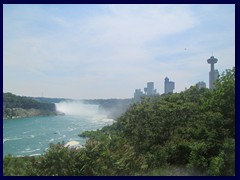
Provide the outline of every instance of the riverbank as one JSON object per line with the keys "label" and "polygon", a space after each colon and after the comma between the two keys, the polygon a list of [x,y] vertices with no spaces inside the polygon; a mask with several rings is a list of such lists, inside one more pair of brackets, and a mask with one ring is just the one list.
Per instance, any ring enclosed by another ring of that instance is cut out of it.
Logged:
{"label": "riverbank", "polygon": [[57,115],[56,109],[54,103],[45,103],[39,102],[28,97],[15,95],[11,93],[7,92],[9,93],[3,93],[3,119],[11,119],[22,118],[40,116],[44,116]]}
{"label": "riverbank", "polygon": [[3,115],[3,118],[4,120],[9,119],[28,118],[27,117],[45,116],[61,115],[65,115],[56,111],[45,110],[30,108],[32,109],[15,108],[5,108]]}

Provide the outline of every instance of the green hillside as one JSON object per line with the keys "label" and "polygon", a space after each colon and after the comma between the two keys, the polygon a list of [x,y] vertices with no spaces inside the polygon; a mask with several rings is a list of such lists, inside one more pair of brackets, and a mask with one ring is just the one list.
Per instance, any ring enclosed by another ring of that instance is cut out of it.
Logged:
{"label": "green hillside", "polygon": [[3,117],[4,119],[13,118],[27,117],[43,115],[51,115],[56,114],[55,105],[52,103],[42,103],[27,97],[19,96],[15,95],[11,93],[3,93]]}
{"label": "green hillside", "polygon": [[3,165],[3,175],[58,175],[62,176],[73,175],[86,175],[90,176],[109,175],[161,175],[165,176],[172,175],[202,175],[231,176],[235,176],[235,68],[224,72],[216,84],[216,89],[212,91],[208,89],[199,89],[194,86],[180,93],[158,96],[151,98],[145,98],[139,103],[131,105],[128,109],[113,125],[105,127],[97,131],[87,131],[79,135],[88,138],[84,148],[77,149],[67,148],[62,144],[51,144],[49,149],[44,155],[37,157],[26,157],[18,158],[9,156],[4,158]]}

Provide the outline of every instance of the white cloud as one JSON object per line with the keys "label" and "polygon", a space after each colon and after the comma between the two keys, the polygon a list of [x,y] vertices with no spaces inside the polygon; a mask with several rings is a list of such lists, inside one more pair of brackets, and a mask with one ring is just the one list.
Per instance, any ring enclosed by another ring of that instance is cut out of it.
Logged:
{"label": "white cloud", "polygon": [[[204,24],[207,16],[201,14],[202,9],[211,15],[211,11],[201,6],[198,11],[194,11],[192,6],[186,5],[98,5],[105,11],[91,11],[83,16],[80,11],[75,10],[74,16],[67,10],[57,14],[65,6],[49,9],[39,6],[19,6],[11,11],[4,10],[4,67],[13,68],[17,67],[24,72],[29,72],[32,84],[40,83],[34,87],[44,87],[49,92],[49,96],[54,96],[54,89],[60,88],[59,97],[70,95],[77,98],[131,97],[135,88],[143,88],[147,81],[154,81],[160,92],[165,76],[176,82],[176,90],[180,91],[189,86],[197,80],[206,80],[209,68],[206,60],[213,50],[219,58],[219,68],[223,69],[233,64],[235,59],[234,55],[235,51],[231,39],[233,38],[231,26],[229,32],[214,30],[208,31],[208,24]],[[27,83],[12,87],[9,80],[12,76],[5,72],[4,86],[10,89],[26,89]],[[34,82],[34,78],[42,78],[48,79]],[[21,77],[20,71],[15,75]],[[218,6],[213,12],[219,11]],[[226,60],[226,58],[230,58],[230,62]],[[90,5],[86,8],[94,7]],[[29,88],[26,92],[30,93]]]}

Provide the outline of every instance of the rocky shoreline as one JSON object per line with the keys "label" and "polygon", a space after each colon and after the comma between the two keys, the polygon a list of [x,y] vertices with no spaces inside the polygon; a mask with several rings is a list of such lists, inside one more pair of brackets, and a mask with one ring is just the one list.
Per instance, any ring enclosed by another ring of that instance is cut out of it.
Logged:
{"label": "rocky shoreline", "polygon": [[32,109],[15,108],[7,108],[4,110],[3,117],[4,121],[6,119],[14,119],[23,118],[39,116],[44,116],[61,115],[65,115],[61,113],[56,111],[45,110],[30,108]]}

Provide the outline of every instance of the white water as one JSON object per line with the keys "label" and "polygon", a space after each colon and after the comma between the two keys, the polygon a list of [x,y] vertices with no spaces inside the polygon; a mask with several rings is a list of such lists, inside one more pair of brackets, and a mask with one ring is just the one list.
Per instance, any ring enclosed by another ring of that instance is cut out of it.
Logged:
{"label": "white water", "polygon": [[88,130],[94,130],[99,129],[106,125],[113,124],[113,119],[108,119],[106,113],[98,111],[98,105],[87,105],[80,102],[68,102],[64,102],[58,103],[56,105],[57,110],[65,113],[65,116],[60,116],[38,117],[16,119],[4,120],[3,123],[4,128],[3,131],[3,155],[11,154],[15,156],[23,156],[28,155],[32,156],[41,154],[49,148],[49,143],[56,143],[64,141],[66,143],[70,141],[78,141],[82,146],[86,140],[77,136],[82,132]]}
{"label": "white water", "polygon": [[65,114],[68,115],[80,116],[88,118],[93,121],[113,121],[112,119],[108,119],[107,117],[107,113],[99,110],[99,106],[97,105],[89,104],[85,104],[81,101],[63,101],[65,102],[56,103],[55,106],[56,106],[56,110]]}

